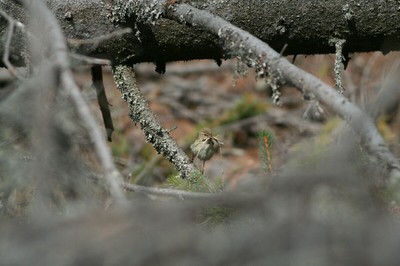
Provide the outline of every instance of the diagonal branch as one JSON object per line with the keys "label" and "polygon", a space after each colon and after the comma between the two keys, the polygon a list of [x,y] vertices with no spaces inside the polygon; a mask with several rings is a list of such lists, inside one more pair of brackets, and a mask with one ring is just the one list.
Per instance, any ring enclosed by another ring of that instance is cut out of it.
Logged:
{"label": "diagonal branch", "polygon": [[132,67],[119,65],[112,68],[113,74],[117,87],[121,92],[122,96],[129,106],[129,115],[134,123],[139,123],[144,133],[146,140],[153,145],[157,152],[170,161],[179,172],[183,178],[190,178],[198,171],[190,161],[188,157],[169,134],[167,130],[163,129],[154,114],[149,107],[136,82],[135,75]]}
{"label": "diagonal branch", "polygon": [[227,52],[231,55],[237,56],[250,66],[256,68],[261,77],[267,72],[271,75],[279,82],[285,81],[290,83],[304,91],[313,93],[319,100],[329,107],[349,123],[355,132],[360,136],[362,144],[370,154],[379,159],[388,168],[391,181],[400,177],[400,165],[398,160],[390,151],[384,140],[378,131],[372,119],[365,113],[343,96],[339,94],[331,87],[324,83],[316,77],[302,70],[290,63],[287,59],[282,57],[268,45],[259,39],[247,32],[233,25],[221,18],[206,11],[200,10],[184,3],[175,5],[165,5],[165,9],[164,16],[182,23],[201,26],[211,33],[218,35],[220,39],[224,42],[224,46]]}

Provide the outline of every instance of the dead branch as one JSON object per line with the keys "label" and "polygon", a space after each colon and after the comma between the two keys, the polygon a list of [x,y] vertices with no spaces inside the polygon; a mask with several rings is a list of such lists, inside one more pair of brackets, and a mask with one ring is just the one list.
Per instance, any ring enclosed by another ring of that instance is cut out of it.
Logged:
{"label": "dead branch", "polygon": [[[321,2],[317,1],[272,0],[267,3],[263,0],[237,1],[193,0],[185,2],[218,15],[233,24],[248,31],[267,43],[278,52],[284,45],[288,44],[285,54],[319,54],[334,53],[334,47],[328,43],[332,37],[346,39],[346,44],[343,48],[344,53],[375,51],[386,52],[399,49],[398,27],[400,18],[394,15],[398,5],[396,1],[344,1],[338,0]],[[161,19],[149,26],[143,25],[136,14],[129,9],[130,3],[143,1],[110,0],[104,1],[81,1],[47,0],[49,6],[56,16],[64,32],[70,39],[95,38],[108,35],[125,27],[133,28],[134,33],[124,35],[102,43],[95,49],[91,49],[93,44],[78,45],[77,53],[98,57],[100,53],[106,58],[113,59],[116,64],[126,63],[187,60],[198,59],[218,59],[224,57],[223,52],[219,45],[217,36],[210,34],[199,27],[189,27],[167,19]],[[1,8],[20,21],[25,21],[23,12],[15,4],[13,0],[2,0],[0,4]],[[19,66],[25,62],[16,58],[13,65]],[[13,55],[20,56],[20,49],[16,49]],[[16,39],[14,44],[23,43],[20,39]]]}
{"label": "dead branch", "polygon": [[8,28],[7,34],[4,45],[3,62],[11,74],[15,77],[21,78],[20,77],[20,76],[16,69],[11,63],[9,59],[10,55],[10,47],[12,38],[14,33],[14,29],[16,28],[17,21],[16,21],[8,15],[2,10],[0,8],[0,15],[4,17],[8,22],[9,23]]}
{"label": "dead branch", "polygon": [[69,56],[72,58],[87,64],[92,65],[111,65],[111,61],[106,59],[97,58],[89,57],[84,55],[72,53],[69,53]]}
{"label": "dead branch", "polygon": [[224,42],[225,49],[230,55],[239,57],[250,66],[256,68],[259,76],[263,77],[266,73],[277,82],[288,82],[300,89],[304,91],[313,93],[319,100],[334,111],[351,125],[355,132],[360,136],[362,145],[366,148],[369,153],[382,161],[387,167],[392,181],[397,180],[400,176],[400,165],[397,158],[391,153],[382,137],[378,131],[372,119],[346,98],[339,94],[332,88],[324,83],[316,77],[300,69],[292,64],[286,59],[282,57],[265,43],[247,32],[233,25],[221,18],[206,11],[200,10],[189,5],[185,4],[169,5],[165,10],[165,16],[180,22],[192,25],[200,25],[213,34],[218,34],[219,38]]}
{"label": "dead branch", "polygon": [[181,199],[183,200],[188,199],[198,199],[211,198],[216,195],[218,195],[219,194],[211,193],[193,192],[174,189],[163,188],[147,187],[128,183],[124,183],[124,188],[129,191],[131,191],[137,193],[142,193],[148,195],[160,196],[171,197]]}

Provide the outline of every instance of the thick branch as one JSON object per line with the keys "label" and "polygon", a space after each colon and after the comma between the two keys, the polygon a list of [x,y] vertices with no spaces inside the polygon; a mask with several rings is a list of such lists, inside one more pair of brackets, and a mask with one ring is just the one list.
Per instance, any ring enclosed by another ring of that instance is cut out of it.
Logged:
{"label": "thick branch", "polygon": [[[347,40],[343,50],[344,55],[353,52],[398,50],[400,46],[400,17],[397,13],[399,6],[397,1],[342,0],[328,1],[257,0],[239,1],[204,0],[193,0],[188,2],[199,8],[216,14],[235,25],[249,32],[270,45],[273,49],[280,51],[284,45],[288,44],[285,54],[313,54],[334,53],[336,47],[328,42],[331,38]],[[75,1],[47,0],[48,4],[56,16],[66,37],[76,39],[89,39],[103,36],[127,27],[133,28],[132,33],[103,41],[95,47],[91,44],[76,46],[78,53],[110,59],[116,64],[125,63],[186,60],[204,58],[215,59],[224,58],[223,50],[219,46],[218,37],[203,30],[197,26],[190,27],[167,19],[157,19],[153,24],[143,23],[150,17],[140,16],[140,10],[131,7],[154,1],[96,0]],[[0,1],[0,7],[13,17],[25,22],[22,10],[10,0]],[[23,41],[20,36],[13,38],[11,61],[23,63],[21,54]],[[7,24],[5,20],[0,20],[0,34],[4,35]],[[158,5],[147,12],[155,14],[160,11]],[[0,44],[0,54],[4,51],[3,44]]]}

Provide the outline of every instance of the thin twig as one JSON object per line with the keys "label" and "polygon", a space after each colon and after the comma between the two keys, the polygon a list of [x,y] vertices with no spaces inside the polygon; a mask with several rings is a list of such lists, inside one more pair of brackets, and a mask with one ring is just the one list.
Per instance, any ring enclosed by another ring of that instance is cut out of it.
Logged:
{"label": "thin twig", "polygon": [[6,39],[4,45],[3,62],[9,71],[14,77],[21,78],[17,71],[17,69],[13,66],[9,60],[10,52],[10,48],[13,35],[16,24],[16,20],[9,16],[2,10],[0,10],[0,15],[4,17],[8,22],[9,23],[7,33]]}
{"label": "thin twig", "polygon": [[90,65],[102,65],[104,66],[111,65],[111,61],[107,59],[95,58],[79,54],[69,52],[68,55],[74,59],[81,61]]}
{"label": "thin twig", "polygon": [[8,15],[4,10],[0,9],[0,15],[6,19],[8,21],[14,21],[16,27],[23,33],[30,37],[32,37],[36,38],[32,33],[27,30],[25,25],[21,22]]}
{"label": "thin twig", "polygon": [[[27,30],[25,25],[19,21],[10,16],[5,12],[1,9],[0,10],[0,15],[6,19],[9,23],[15,25],[13,26],[17,28],[23,33],[34,41],[38,43],[39,43],[39,41],[37,37],[29,31]],[[16,78],[21,79],[24,75],[24,73],[22,73],[12,65],[9,61],[9,49],[6,47],[11,45],[9,44],[7,45],[6,43],[5,48],[5,51],[3,55],[3,59],[4,63],[9,70],[13,77],[18,77]],[[24,57],[26,65],[28,65],[28,60],[25,55],[21,55]],[[11,35],[9,39],[8,36],[6,41],[7,43],[8,39],[11,44]]]}
{"label": "thin twig", "polygon": [[12,75],[17,76],[17,73],[15,67],[10,63],[9,58],[10,46],[14,30],[14,26],[15,24],[13,20],[12,19],[9,23],[6,40],[5,41],[5,45],[3,57],[3,61],[6,66]]}
{"label": "thin twig", "polygon": [[198,199],[211,198],[216,196],[217,195],[221,195],[216,193],[193,192],[186,191],[174,189],[161,188],[147,187],[128,183],[124,183],[123,185],[126,190],[138,193],[142,193],[150,195],[160,196],[164,196],[178,198],[183,200],[188,199]]}

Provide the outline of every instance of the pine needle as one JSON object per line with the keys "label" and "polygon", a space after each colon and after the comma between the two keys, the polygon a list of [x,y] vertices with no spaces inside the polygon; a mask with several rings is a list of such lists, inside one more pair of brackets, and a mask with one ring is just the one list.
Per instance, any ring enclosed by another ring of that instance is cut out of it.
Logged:
{"label": "pine needle", "polygon": [[271,149],[273,141],[273,136],[272,132],[265,130],[260,132],[259,131],[258,140],[259,140],[260,158],[262,162],[263,166],[263,168],[269,175],[273,175],[272,158],[271,153]]}

